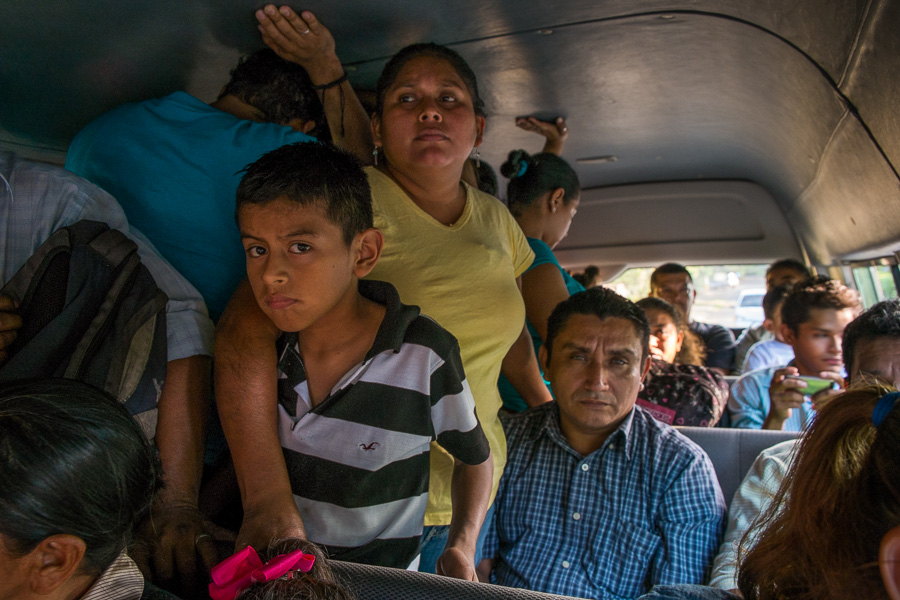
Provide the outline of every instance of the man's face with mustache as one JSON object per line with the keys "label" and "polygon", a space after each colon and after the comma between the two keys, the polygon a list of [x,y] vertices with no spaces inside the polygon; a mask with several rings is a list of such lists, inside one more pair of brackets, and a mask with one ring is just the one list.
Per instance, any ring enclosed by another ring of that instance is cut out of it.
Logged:
{"label": "man's face with mustache", "polygon": [[[641,341],[634,324],[626,319],[615,317],[601,319],[593,315],[573,314],[554,340],[550,363],[545,365],[545,373],[550,381],[559,407],[561,428],[573,448],[585,455],[600,447],[608,435],[615,430],[631,411],[651,361],[643,355]],[[546,352],[542,347],[541,358],[546,362]]]}

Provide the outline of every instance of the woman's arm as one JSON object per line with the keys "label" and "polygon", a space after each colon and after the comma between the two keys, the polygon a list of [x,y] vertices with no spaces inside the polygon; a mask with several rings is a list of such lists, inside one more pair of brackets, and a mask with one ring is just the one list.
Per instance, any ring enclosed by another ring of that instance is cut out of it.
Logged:
{"label": "woman's arm", "polygon": [[[510,348],[503,360],[501,366],[501,372],[524,400],[528,406],[536,406],[554,400],[543,380],[534,349],[530,333],[524,323],[522,330],[518,338]],[[524,275],[517,278],[517,284],[524,297],[523,281]],[[526,298],[526,317],[528,313],[528,303]]]}
{"label": "woman's arm", "polygon": [[528,320],[538,333],[542,341],[546,340],[548,319],[554,308],[561,302],[568,298],[569,294],[559,268],[554,263],[544,263],[530,269],[522,277],[522,291]]}

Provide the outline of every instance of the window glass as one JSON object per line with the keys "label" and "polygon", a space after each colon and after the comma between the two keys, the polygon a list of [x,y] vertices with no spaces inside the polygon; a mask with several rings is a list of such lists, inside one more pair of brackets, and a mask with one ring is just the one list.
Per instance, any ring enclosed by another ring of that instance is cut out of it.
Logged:
{"label": "window glass", "polygon": [[869,307],[882,300],[887,299],[898,298],[898,293],[895,275],[898,266],[880,265],[878,266],[866,266],[853,268],[853,275],[856,286],[861,295],[865,307]]}
{"label": "window glass", "polygon": [[[692,277],[697,295],[691,311],[691,320],[722,325],[731,328],[742,328],[763,322],[762,298],[765,293],[765,274],[768,264],[754,265],[709,265],[687,266]],[[654,267],[628,269],[614,279],[601,284],[634,301],[649,295],[650,277]]]}

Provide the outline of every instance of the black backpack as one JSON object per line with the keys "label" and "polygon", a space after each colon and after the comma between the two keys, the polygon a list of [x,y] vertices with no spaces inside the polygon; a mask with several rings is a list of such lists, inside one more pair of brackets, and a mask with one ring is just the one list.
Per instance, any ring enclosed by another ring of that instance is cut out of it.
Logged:
{"label": "black backpack", "polygon": [[166,375],[167,354],[165,309],[168,300],[140,259],[135,242],[103,223],[85,220],[55,231],[0,290],[0,294],[11,296],[18,304],[17,313],[22,317],[23,325],[10,349],[8,361],[0,367],[0,382],[18,379],[61,377],[83,381],[106,391],[118,399],[138,421],[151,440],[155,432],[157,403]]}

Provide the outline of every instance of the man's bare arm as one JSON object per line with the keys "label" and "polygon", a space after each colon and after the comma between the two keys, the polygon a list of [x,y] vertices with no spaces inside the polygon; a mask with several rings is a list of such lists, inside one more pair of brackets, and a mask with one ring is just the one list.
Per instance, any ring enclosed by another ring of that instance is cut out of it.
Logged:
{"label": "man's bare arm", "polygon": [[146,570],[148,560],[152,560],[152,576],[165,585],[186,584],[186,589],[200,581],[205,581],[209,570],[218,562],[216,548],[210,535],[211,529],[198,510],[199,488],[203,465],[204,431],[209,412],[211,359],[204,354],[168,361],[166,379],[158,404],[158,418],[155,439],[162,464],[164,487],[157,495],[149,517],[140,530],[140,536],[153,552],[136,557]]}
{"label": "man's bare arm", "polygon": [[[300,65],[306,70],[314,86],[323,86],[340,80],[346,74],[335,52],[335,42],[329,30],[309,11],[302,11],[299,15],[288,6],[277,7],[270,4],[256,11],[256,15],[263,41],[282,58]],[[373,140],[368,116],[348,80],[318,92],[322,101],[333,142],[354,155],[367,165],[372,163]]]}

